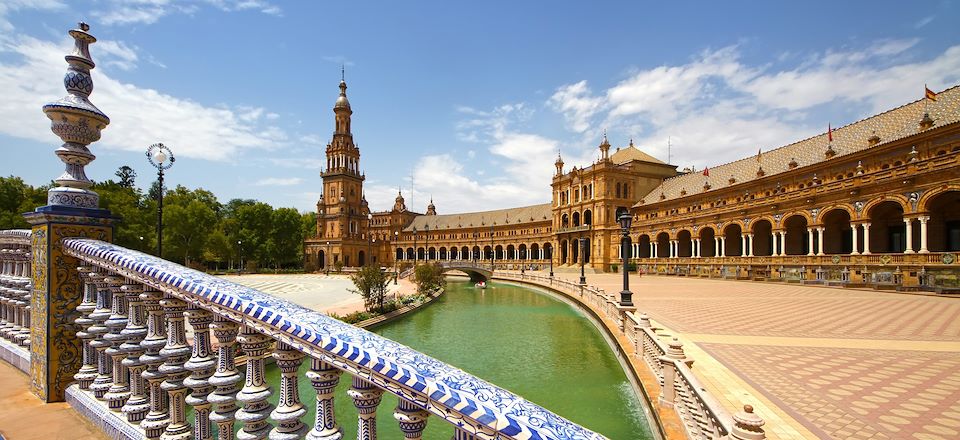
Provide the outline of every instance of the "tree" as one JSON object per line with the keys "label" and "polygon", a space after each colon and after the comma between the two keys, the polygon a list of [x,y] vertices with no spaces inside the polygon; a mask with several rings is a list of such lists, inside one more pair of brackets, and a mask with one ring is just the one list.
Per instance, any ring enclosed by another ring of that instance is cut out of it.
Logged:
{"label": "tree", "polygon": [[0,229],[26,228],[30,226],[22,217],[20,210],[24,202],[28,200],[28,186],[18,177],[11,176],[9,177],[0,177]]}
{"label": "tree", "polygon": [[272,228],[270,240],[270,249],[271,259],[276,267],[280,267],[286,264],[299,264],[302,258],[303,238],[300,213],[292,208],[278,208],[272,212]]}
{"label": "tree", "polygon": [[316,212],[309,212],[301,214],[302,233],[304,238],[309,238],[316,237],[317,233],[317,216]]}
{"label": "tree", "polygon": [[119,168],[114,174],[120,179],[119,185],[126,188],[133,188],[135,184],[136,173],[131,167],[124,165]]}
{"label": "tree", "polygon": [[423,294],[428,294],[446,286],[446,280],[442,273],[442,266],[438,263],[429,263],[417,266],[414,272],[415,281],[418,293]]}
{"label": "tree", "polygon": [[371,266],[365,266],[351,276],[351,280],[357,289],[350,289],[351,292],[359,294],[363,297],[366,310],[373,311],[375,305],[377,310],[383,311],[383,303],[389,283],[389,277],[377,267]]}
{"label": "tree", "polygon": [[197,200],[193,200],[184,205],[178,203],[164,208],[165,235],[169,237],[170,247],[170,253],[183,259],[185,265],[189,265],[191,255],[201,257],[207,238],[211,232],[211,226],[216,224],[216,214],[209,206]]}

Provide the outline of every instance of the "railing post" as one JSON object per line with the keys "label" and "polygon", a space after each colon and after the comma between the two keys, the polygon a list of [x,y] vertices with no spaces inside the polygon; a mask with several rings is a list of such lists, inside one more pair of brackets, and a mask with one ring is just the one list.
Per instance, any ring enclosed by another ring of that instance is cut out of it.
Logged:
{"label": "railing post", "polygon": [[358,439],[371,440],[377,440],[376,419],[376,411],[382,397],[383,391],[372,384],[358,377],[354,376],[352,386],[348,393],[353,400],[354,404],[358,411]]}
{"label": "railing post", "polygon": [[236,419],[243,423],[243,427],[237,437],[241,440],[258,440],[266,438],[272,427],[267,420],[274,406],[266,400],[273,394],[269,384],[265,381],[264,368],[264,359],[270,355],[271,339],[267,336],[259,333],[247,326],[243,326],[239,333],[238,340],[246,356],[245,385],[237,395],[237,400],[243,404],[242,408],[235,414]]}
{"label": "railing post", "polygon": [[166,376],[161,385],[161,389],[168,393],[170,421],[161,437],[165,440],[185,440],[192,437],[191,426],[186,423],[185,404],[187,388],[184,384],[184,380],[190,372],[183,366],[190,356],[191,350],[186,341],[184,320],[185,302],[168,295],[161,300],[167,325],[167,344],[160,350],[160,354],[165,360],[158,370]]}
{"label": "railing post", "polygon": [[111,305],[111,314],[104,324],[109,328],[109,333],[104,336],[105,340],[110,343],[110,347],[105,350],[105,354],[110,357],[112,364],[112,385],[104,396],[108,403],[109,408],[113,411],[120,411],[130,395],[128,369],[122,364],[125,354],[119,347],[127,340],[127,336],[122,333],[128,322],[127,312],[128,306],[126,298],[120,288],[124,279],[112,273],[106,279],[112,296]]}
{"label": "railing post", "polygon": [[191,389],[191,393],[186,399],[186,403],[194,408],[194,439],[199,440],[209,440],[211,436],[210,414],[211,404],[208,400],[208,396],[213,389],[213,385],[209,384],[209,379],[214,373],[216,366],[216,361],[212,354],[209,326],[213,321],[212,314],[192,304],[187,311],[188,322],[194,330],[192,355],[183,367],[191,372],[190,376],[184,380],[184,385]]}
{"label": "railing post", "polygon": [[212,328],[218,341],[218,352],[217,371],[209,380],[210,384],[216,386],[216,390],[207,399],[215,406],[214,413],[210,415],[211,420],[217,424],[218,434],[218,440],[233,440],[235,436],[233,426],[238,408],[236,404],[236,396],[240,389],[240,383],[243,379],[235,365],[234,353],[239,325],[217,315],[212,324]]}
{"label": "railing post", "polygon": [[120,350],[127,355],[121,364],[129,371],[130,379],[130,396],[121,410],[127,416],[127,420],[132,423],[137,423],[143,420],[149,408],[149,398],[142,372],[147,368],[141,357],[145,351],[141,344],[147,333],[145,312],[143,302],[141,298],[142,286],[132,280],[128,280],[121,288],[126,297],[129,308],[127,326],[121,333],[127,336],[127,340],[121,345]]}
{"label": "railing post", "polygon": [[112,365],[104,351],[111,345],[104,337],[109,330],[104,323],[110,316],[110,291],[106,281],[106,277],[101,269],[97,269],[89,275],[94,282],[97,292],[97,303],[96,307],[89,316],[94,322],[87,332],[94,336],[94,340],[90,342],[90,346],[96,350],[98,373],[94,381],[89,387],[96,398],[102,400],[112,384]]}
{"label": "railing post", "polygon": [[336,421],[334,407],[335,389],[339,382],[341,371],[318,359],[312,359],[311,369],[306,373],[316,392],[316,418],[314,428],[307,435],[308,440],[339,440],[343,437],[342,432]]}
{"label": "railing post", "polygon": [[685,355],[682,349],[682,345],[675,336],[670,343],[667,353],[659,358],[663,371],[663,385],[662,392],[659,398],[659,403],[664,406],[669,407],[674,407],[676,396],[675,382],[677,373],[674,361],[685,359]]}
{"label": "railing post", "polygon": [[146,288],[141,295],[148,318],[147,325],[147,335],[141,344],[145,351],[139,360],[146,365],[146,369],[141,376],[149,383],[150,409],[145,418],[140,425],[144,430],[147,438],[152,440],[160,437],[169,423],[169,407],[168,396],[161,388],[165,375],[159,368],[164,360],[164,356],[159,353],[166,346],[166,329],[164,321],[164,315],[160,302],[163,297],[162,293],[151,288]]}
{"label": "railing post", "polygon": [[732,438],[736,440],[762,440],[766,438],[765,433],[761,427],[765,424],[764,420],[753,412],[753,407],[749,405],[744,405],[742,412],[737,412],[732,416],[734,424],[731,434]]}
{"label": "railing post", "polygon": [[76,336],[81,339],[82,349],[81,353],[82,359],[82,365],[74,377],[82,390],[88,390],[97,375],[97,354],[90,344],[95,335],[89,332],[90,327],[96,322],[89,317],[96,308],[96,287],[91,280],[92,268],[87,266],[81,266],[76,268],[84,284],[84,294],[82,302],[77,307],[77,311],[82,314],[75,321],[79,328]]}
{"label": "railing post", "polygon": [[273,356],[278,367],[281,371],[281,385],[279,402],[276,408],[271,414],[271,418],[277,421],[277,425],[270,433],[270,439],[275,440],[294,440],[303,438],[309,428],[300,420],[307,412],[305,407],[300,400],[298,390],[298,370],[303,361],[304,355],[289,345],[282,342],[277,342],[277,346]]}
{"label": "railing post", "polygon": [[394,412],[394,418],[398,421],[400,429],[404,434],[404,438],[408,440],[421,440],[423,432],[426,427],[429,413],[417,405],[402,398],[399,398],[397,407]]}

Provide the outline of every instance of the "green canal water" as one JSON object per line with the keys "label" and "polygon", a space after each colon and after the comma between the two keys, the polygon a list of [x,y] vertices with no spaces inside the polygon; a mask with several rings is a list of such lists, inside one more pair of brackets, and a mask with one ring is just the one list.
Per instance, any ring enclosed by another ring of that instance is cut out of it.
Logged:
{"label": "green canal water", "polygon": [[[572,421],[615,440],[652,438],[649,425],[636,395],[615,356],[598,329],[579,310],[542,292],[509,284],[489,283],[486,290],[475,289],[469,282],[451,281],[444,296],[419,311],[377,328],[373,331],[459,368],[517,394]],[[335,409],[346,439],[356,438],[356,410],[346,393],[350,386],[350,375],[343,374],[336,394]],[[378,412],[378,433],[382,439],[404,438],[391,414],[397,403],[396,396],[385,393]],[[313,425],[316,396],[303,374],[310,368],[308,359],[301,368],[300,398],[310,410],[304,420]],[[431,415],[423,439],[449,440],[454,432],[452,426]],[[279,389],[279,370],[271,364],[266,373],[276,392],[271,400],[276,405]]]}

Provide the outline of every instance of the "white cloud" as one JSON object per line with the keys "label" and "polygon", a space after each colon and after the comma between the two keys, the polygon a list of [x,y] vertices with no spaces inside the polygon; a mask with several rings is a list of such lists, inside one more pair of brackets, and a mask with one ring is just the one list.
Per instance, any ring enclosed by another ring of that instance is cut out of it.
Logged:
{"label": "white cloud", "polygon": [[[63,2],[56,0],[3,0],[0,4],[0,32],[5,33],[12,32],[15,28],[8,18],[8,15],[12,12],[29,9],[44,10],[58,10],[67,7]],[[9,37],[4,35],[0,35],[0,42]]]}
{"label": "white cloud", "polygon": [[591,92],[587,85],[587,81],[584,80],[573,84],[562,86],[554,93],[548,101],[548,104],[557,111],[563,114],[572,129],[577,132],[583,132],[590,128],[590,118],[600,111],[604,102],[603,98],[590,96]]}
{"label": "white cloud", "polygon": [[135,47],[131,48],[121,41],[105,40],[107,41],[98,41],[96,48],[106,66],[116,67],[125,71],[133,70],[137,65],[139,58]]}
{"label": "white cloud", "polygon": [[[113,116],[111,124],[104,130],[102,139],[93,146],[94,151],[103,148],[131,151],[140,151],[146,146],[156,142],[162,142],[172,147],[179,156],[222,161],[230,160],[243,151],[254,149],[273,149],[285,144],[287,136],[283,130],[260,121],[243,120],[243,108],[215,107],[116,80],[103,70],[95,69],[92,74],[96,88],[90,100],[109,116]],[[20,37],[15,41],[0,42],[0,52],[11,55],[11,62],[0,65],[0,83],[7,84],[0,106],[0,132],[13,136],[52,143],[58,140],[50,131],[48,119],[38,116],[43,105],[66,95],[61,80],[66,70],[63,55],[70,52],[72,44],[64,40],[58,44],[29,37]],[[95,61],[102,54],[94,44],[91,48]],[[35,113],[23,109],[35,109]]]}
{"label": "white cloud", "polygon": [[287,178],[271,177],[269,178],[264,178],[259,180],[254,183],[255,186],[290,186],[302,184],[304,180],[301,178],[293,177]]}
{"label": "white cloud", "polygon": [[924,27],[933,22],[936,17],[933,15],[922,18],[914,24],[914,28],[919,29]]}
{"label": "white cloud", "polygon": [[100,23],[107,25],[127,25],[142,24],[147,25],[155,23],[165,16],[173,14],[193,15],[205,4],[225,12],[229,12],[253,10],[267,15],[282,16],[282,10],[279,6],[267,1],[257,0],[139,0],[132,1],[115,0],[108,0],[101,10],[95,11]]}

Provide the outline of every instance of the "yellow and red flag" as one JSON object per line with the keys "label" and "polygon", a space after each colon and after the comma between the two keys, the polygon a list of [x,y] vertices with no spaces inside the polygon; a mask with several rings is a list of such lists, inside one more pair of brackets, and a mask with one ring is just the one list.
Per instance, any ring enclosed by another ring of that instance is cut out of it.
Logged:
{"label": "yellow and red flag", "polygon": [[709,176],[709,167],[705,167],[702,174],[704,175],[702,176]]}
{"label": "yellow and red flag", "polygon": [[828,123],[828,142],[832,142],[832,127],[830,123]]}
{"label": "yellow and red flag", "polygon": [[937,94],[930,89],[925,85],[925,98],[929,99],[932,101],[936,101],[936,98]]}
{"label": "yellow and red flag", "polygon": [[756,160],[758,163],[761,162],[762,151],[763,150],[758,148],[758,154],[757,152]]}

